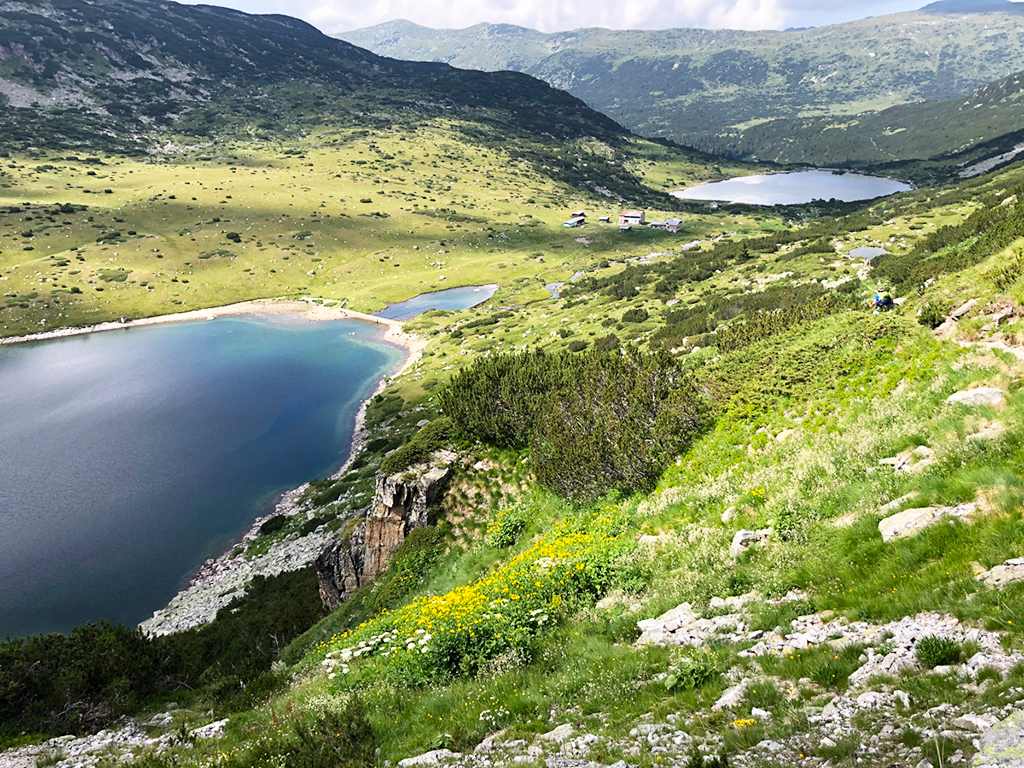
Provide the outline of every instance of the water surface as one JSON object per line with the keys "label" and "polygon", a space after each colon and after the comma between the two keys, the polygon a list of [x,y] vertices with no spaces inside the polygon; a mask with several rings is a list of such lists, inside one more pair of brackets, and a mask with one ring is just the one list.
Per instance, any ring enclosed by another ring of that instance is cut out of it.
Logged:
{"label": "water surface", "polygon": [[871,199],[911,189],[910,185],[890,179],[851,173],[838,173],[820,170],[805,171],[740,177],[701,185],[671,193],[676,197],[688,200],[701,200],[764,205],[788,205],[809,203],[814,200],[829,200],[834,199],[847,202]]}
{"label": "water surface", "polygon": [[853,258],[863,258],[869,260],[873,259],[888,253],[886,249],[874,246],[861,246],[851,250],[848,255]]}
{"label": "water surface", "polygon": [[348,453],[357,409],[381,377],[398,366],[404,352],[382,341],[382,328],[358,321],[311,322],[282,316],[267,320],[237,318],[136,328],[0,348],[0,621],[0,636],[67,630],[74,625],[105,619],[135,624],[169,601],[199,564],[224,550],[286,490],[335,470]]}
{"label": "water surface", "polygon": [[435,309],[457,311],[475,306],[491,298],[499,287],[495,284],[490,285],[462,287],[422,294],[404,302],[391,305],[375,315],[387,319],[407,320],[429,310]]}

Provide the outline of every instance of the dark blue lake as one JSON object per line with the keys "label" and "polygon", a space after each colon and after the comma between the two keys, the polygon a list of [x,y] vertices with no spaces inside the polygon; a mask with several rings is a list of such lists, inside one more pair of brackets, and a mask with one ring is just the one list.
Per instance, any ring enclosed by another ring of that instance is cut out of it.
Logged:
{"label": "dark blue lake", "polygon": [[67,630],[74,625],[104,619],[136,624],[167,602],[204,560],[220,553],[274,503],[281,492],[335,470],[349,451],[356,412],[382,376],[397,368],[405,353],[382,341],[382,329],[357,321],[313,322],[280,316],[270,320],[240,317],[138,328],[0,348],[0,636]]}
{"label": "dark blue lake", "polygon": [[422,294],[407,301],[391,305],[375,314],[379,317],[396,320],[406,320],[433,309],[456,311],[475,306],[491,298],[499,286],[491,285],[462,287]]}

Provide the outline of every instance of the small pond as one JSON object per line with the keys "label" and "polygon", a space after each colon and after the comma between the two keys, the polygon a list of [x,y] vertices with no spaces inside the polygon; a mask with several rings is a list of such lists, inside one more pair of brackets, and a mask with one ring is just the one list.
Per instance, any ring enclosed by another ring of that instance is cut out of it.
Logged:
{"label": "small pond", "polygon": [[435,309],[451,311],[458,311],[475,306],[491,298],[499,287],[495,284],[490,285],[462,287],[422,294],[404,302],[394,304],[375,314],[379,317],[396,320],[408,320],[426,311]]}
{"label": "small pond", "polygon": [[848,256],[852,258],[861,258],[869,260],[873,259],[888,253],[886,249],[875,246],[863,246],[852,249],[849,253]]}

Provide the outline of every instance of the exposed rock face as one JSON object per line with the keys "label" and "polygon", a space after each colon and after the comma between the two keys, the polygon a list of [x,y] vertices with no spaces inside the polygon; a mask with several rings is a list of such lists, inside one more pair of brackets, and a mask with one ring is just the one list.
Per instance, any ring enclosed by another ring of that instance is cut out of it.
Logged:
{"label": "exposed rock face", "polygon": [[330,542],[323,549],[315,562],[321,599],[326,607],[332,610],[342,603],[346,597],[361,586],[365,551],[365,534],[366,524],[365,520],[357,524],[349,537],[339,537]]}
{"label": "exposed rock face", "polygon": [[377,473],[375,497],[366,521],[365,542],[362,583],[369,581],[386,568],[391,556],[412,529],[431,525],[430,507],[438,501],[443,493],[451,472],[447,466],[431,467],[415,467],[399,475],[389,477],[381,473]]}
{"label": "exposed rock face", "polygon": [[[392,556],[412,529],[434,524],[432,509],[444,493],[450,474],[447,464],[429,463],[416,466],[390,477],[378,472],[374,499],[366,514],[366,519],[358,524],[348,536],[338,536],[324,547],[316,561],[321,597],[326,607],[332,610],[345,601],[352,592],[371,581],[386,568]],[[447,462],[455,457],[435,455],[435,459]]]}

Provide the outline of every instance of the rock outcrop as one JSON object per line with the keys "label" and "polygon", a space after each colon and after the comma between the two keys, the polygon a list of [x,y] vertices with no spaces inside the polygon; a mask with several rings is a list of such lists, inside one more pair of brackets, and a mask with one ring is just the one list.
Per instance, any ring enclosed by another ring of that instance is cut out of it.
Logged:
{"label": "rock outcrop", "polygon": [[441,498],[451,474],[447,464],[429,465],[415,467],[400,474],[390,477],[377,473],[375,496],[366,521],[364,562],[362,579],[364,584],[386,568],[391,556],[408,534],[409,530],[434,524],[429,510]]}
{"label": "rock outcrop", "polygon": [[320,595],[326,607],[332,610],[345,601],[352,592],[371,581],[386,568],[392,556],[412,529],[434,524],[432,510],[444,494],[450,474],[449,464],[455,455],[439,451],[430,462],[415,466],[390,477],[378,471],[374,499],[363,520],[348,531],[337,536],[324,547],[316,561]]}
{"label": "rock outcrop", "polygon": [[[366,523],[364,519],[354,527],[349,536],[338,536],[328,543],[320,553],[315,562],[315,567],[318,577],[320,596],[325,606],[332,610],[342,603],[346,597],[361,586],[365,551],[365,535]],[[361,515],[365,515],[367,510],[362,510]]]}

